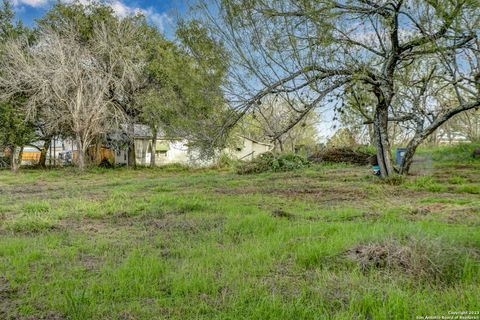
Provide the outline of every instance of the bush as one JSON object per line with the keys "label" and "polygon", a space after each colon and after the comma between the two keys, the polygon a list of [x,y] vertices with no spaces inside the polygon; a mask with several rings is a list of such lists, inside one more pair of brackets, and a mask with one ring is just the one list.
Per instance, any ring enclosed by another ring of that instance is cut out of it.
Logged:
{"label": "bush", "polygon": [[265,172],[272,171],[274,172],[287,171],[303,168],[309,165],[309,161],[304,157],[297,154],[285,154],[277,155],[273,153],[269,152],[261,155],[251,161],[243,162],[237,166],[237,174],[248,174]]}
{"label": "bush", "polygon": [[238,162],[239,161],[232,158],[228,155],[226,154],[222,154],[216,163],[215,167],[218,168],[231,168],[235,167]]}

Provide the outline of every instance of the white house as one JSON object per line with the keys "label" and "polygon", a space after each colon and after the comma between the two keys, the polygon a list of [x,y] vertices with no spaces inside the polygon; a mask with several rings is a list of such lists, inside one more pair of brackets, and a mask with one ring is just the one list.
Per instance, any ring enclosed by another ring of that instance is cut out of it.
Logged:
{"label": "white house", "polygon": [[258,141],[244,136],[240,136],[237,146],[234,148],[228,148],[223,151],[233,159],[244,160],[251,160],[259,155],[270,151],[273,149],[273,145],[268,143]]}
{"label": "white house", "polygon": [[[215,159],[205,160],[200,158],[200,152],[191,146],[187,140],[166,138],[162,133],[158,134],[155,147],[152,144],[152,135],[148,127],[139,125],[135,125],[135,141],[136,163],[139,165],[150,165],[151,156],[156,156],[155,163],[160,166],[167,164],[177,163],[189,165],[195,165],[202,166],[214,164]],[[234,159],[245,160],[250,160],[261,154],[273,150],[273,145],[251,139],[247,137],[241,136],[235,147],[223,149],[223,152]]]}

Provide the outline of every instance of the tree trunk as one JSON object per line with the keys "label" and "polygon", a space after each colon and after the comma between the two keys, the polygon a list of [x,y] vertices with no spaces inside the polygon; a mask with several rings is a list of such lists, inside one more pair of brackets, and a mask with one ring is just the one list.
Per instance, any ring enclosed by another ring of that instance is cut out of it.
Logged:
{"label": "tree trunk", "polygon": [[85,169],[85,151],[81,148],[79,148],[77,158],[77,165],[79,169],[79,170],[83,172]]}
{"label": "tree trunk", "polygon": [[42,148],[41,149],[40,157],[38,165],[42,168],[46,168],[46,159],[47,153],[50,147],[51,141],[51,137],[46,137]]}
{"label": "tree trunk", "polygon": [[403,175],[407,175],[409,171],[417,148],[421,143],[424,140],[415,138],[411,140],[407,146],[403,161],[400,167],[399,172],[399,173]]}
{"label": "tree trunk", "polygon": [[152,148],[151,152],[150,165],[151,167],[155,167],[156,163],[156,149],[157,135],[157,131],[158,130],[154,129],[152,131]]}
{"label": "tree trunk", "polygon": [[375,143],[377,151],[377,156],[378,164],[380,168],[381,176],[386,177],[394,173],[390,151],[390,145],[388,139],[388,107],[384,105],[381,105],[377,107],[374,118]]}
{"label": "tree trunk", "polygon": [[128,147],[128,167],[132,168],[136,168],[136,156],[135,147],[134,130],[134,126],[131,122],[130,124],[129,122],[128,127],[129,144]]}
{"label": "tree trunk", "polygon": [[79,169],[79,170],[83,172],[85,168],[85,157],[86,151],[84,147],[84,145],[79,136],[77,136],[76,141],[78,152],[77,157],[77,165]]}
{"label": "tree trunk", "polygon": [[16,146],[11,146],[10,158],[10,167],[12,172],[16,172],[17,170],[16,162],[15,160]]}
{"label": "tree trunk", "polygon": [[16,147],[13,147],[11,157],[11,169],[13,172],[17,172],[21,165],[22,158],[23,154],[24,147],[22,146],[21,146],[17,157],[16,154]]}
{"label": "tree trunk", "polygon": [[284,152],[283,144],[280,138],[278,138],[277,141],[281,154],[282,153]]}

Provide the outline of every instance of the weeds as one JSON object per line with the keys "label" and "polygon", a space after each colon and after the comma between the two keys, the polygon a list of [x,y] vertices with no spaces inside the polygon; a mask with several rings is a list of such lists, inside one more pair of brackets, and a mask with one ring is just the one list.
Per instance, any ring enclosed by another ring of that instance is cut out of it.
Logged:
{"label": "weeds", "polygon": [[477,164],[472,162],[441,163],[426,177],[393,178],[386,183],[370,175],[368,168],[339,163],[322,163],[287,171],[297,166],[270,162],[263,174],[240,176],[230,170],[194,169],[180,167],[101,170],[89,169],[81,175],[73,169],[45,170],[27,170],[15,175],[7,171],[0,171],[0,272],[9,282],[7,290],[15,287],[15,294],[3,294],[0,276],[0,318],[25,319],[152,319],[160,317],[174,319],[408,319],[421,314],[442,314],[447,310],[478,310],[480,291],[478,213]]}
{"label": "weeds", "polygon": [[356,262],[363,271],[369,271],[381,269],[391,272],[398,272],[406,274],[416,281],[425,281],[430,284],[434,283],[443,284],[449,284],[465,278],[469,278],[480,270],[478,266],[479,258],[478,253],[469,251],[465,247],[451,244],[440,239],[432,239],[424,238],[422,239],[410,238],[404,242],[393,240],[383,242],[357,246],[348,251],[348,258]]}
{"label": "weeds", "polygon": [[302,156],[295,154],[288,154],[276,155],[272,153],[264,153],[253,160],[241,163],[237,166],[237,170],[236,170],[238,174],[248,174],[265,172],[272,171],[274,172],[287,171],[304,168],[309,165],[309,161]]}
{"label": "weeds", "polygon": [[410,181],[405,184],[406,187],[411,189],[423,191],[436,192],[443,192],[447,191],[448,187],[442,184],[438,183],[434,177],[430,176],[419,176],[421,177],[417,177],[414,181]]}

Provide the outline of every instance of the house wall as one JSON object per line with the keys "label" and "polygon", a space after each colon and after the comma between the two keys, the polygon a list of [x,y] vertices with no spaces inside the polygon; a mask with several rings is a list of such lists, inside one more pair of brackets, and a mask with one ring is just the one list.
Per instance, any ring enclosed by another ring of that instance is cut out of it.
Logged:
{"label": "house wall", "polygon": [[128,163],[128,151],[126,150],[116,150],[115,153],[115,165],[127,165]]}
{"label": "house wall", "polygon": [[[156,140],[158,144],[167,142],[169,147],[167,151],[159,151],[155,152],[156,148],[152,146],[151,139],[144,138],[146,139],[135,139],[136,157],[136,161],[137,165],[149,166],[152,153],[156,156],[156,165],[163,165],[176,163],[188,165],[203,166],[207,166],[214,163],[216,159],[209,159],[205,160],[200,157],[200,152],[188,146],[188,142],[185,140],[175,140],[175,141],[160,139]],[[229,156],[236,159],[251,160],[259,155],[269,151],[273,148],[273,146],[242,138],[239,149],[231,148],[224,150]]]}
{"label": "house wall", "polygon": [[247,160],[251,160],[261,154],[271,151],[273,148],[273,146],[257,142],[246,138],[242,138],[237,148],[229,148],[224,151],[231,157],[235,159]]}
{"label": "house wall", "polygon": [[165,164],[177,163],[186,164],[190,164],[190,158],[189,149],[186,145],[186,141],[168,141],[169,146],[169,150],[164,153],[156,152],[156,158],[158,165]]}

